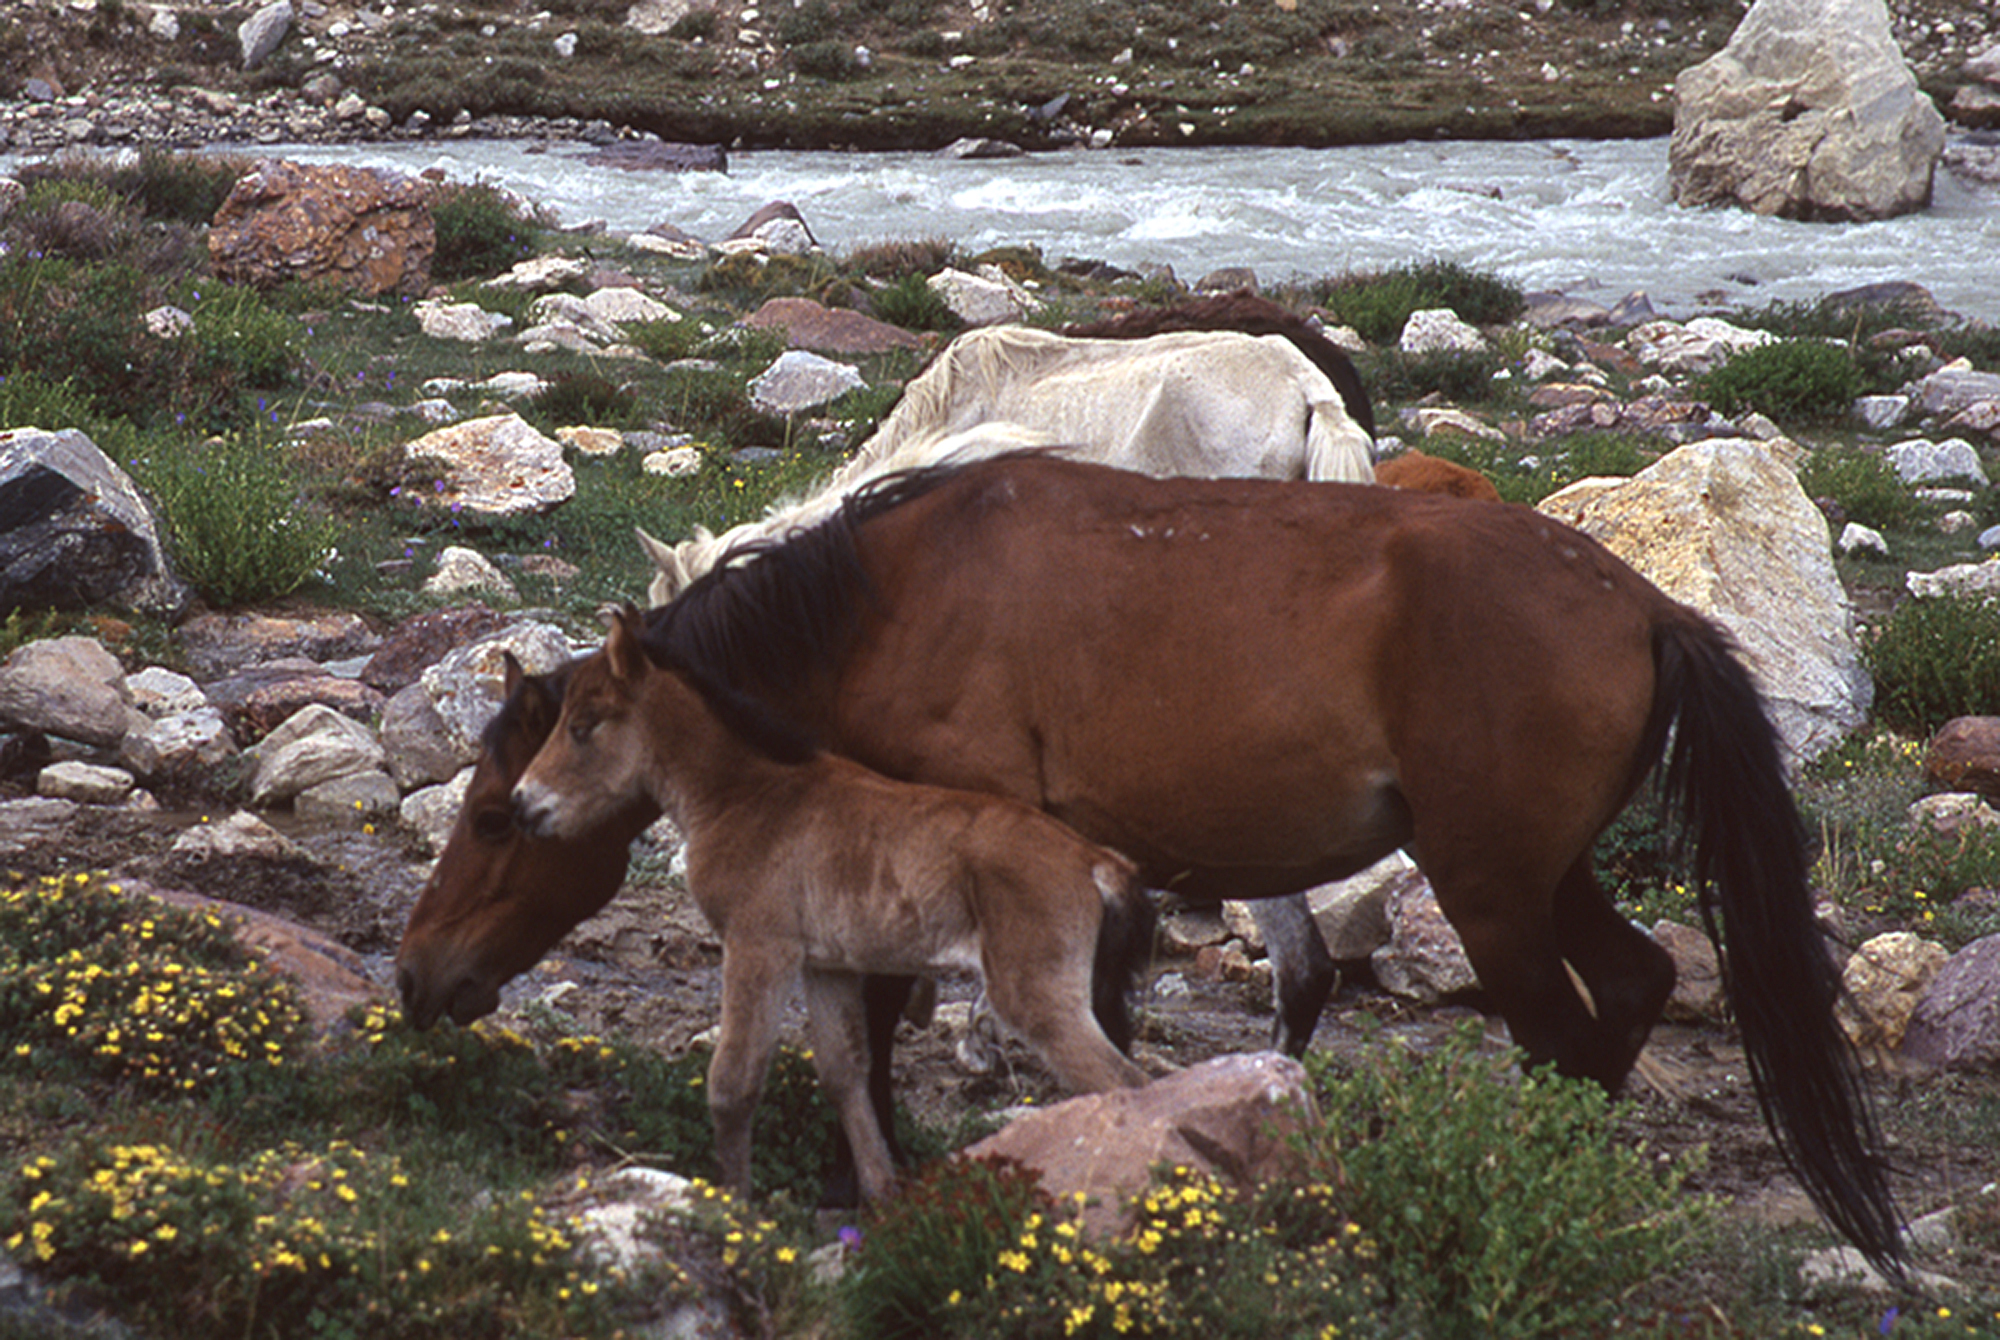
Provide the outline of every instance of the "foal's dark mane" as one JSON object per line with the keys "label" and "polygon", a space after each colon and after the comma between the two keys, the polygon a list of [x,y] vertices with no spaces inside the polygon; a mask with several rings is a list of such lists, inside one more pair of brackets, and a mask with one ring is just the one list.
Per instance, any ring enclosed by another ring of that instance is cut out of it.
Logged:
{"label": "foal's dark mane", "polygon": [[1359,375],[1348,355],[1311,322],[1273,301],[1244,290],[1189,300],[1171,307],[1146,308],[1097,322],[1065,325],[1060,333],[1077,338],[1139,339],[1162,333],[1188,331],[1235,331],[1251,335],[1282,334],[1333,383],[1349,416],[1372,438],[1377,434],[1372,406]]}
{"label": "foal's dark mane", "polygon": [[795,688],[819,667],[843,656],[874,593],[860,558],[855,531],[871,519],[932,492],[966,468],[966,463],[951,462],[884,475],[853,492],[830,518],[813,525],[731,547],[713,567],[673,600],[646,613],[640,636],[641,646],[654,663],[680,671],[739,732],[755,743],[765,732],[750,721],[760,715],[770,726],[773,712],[762,701]]}

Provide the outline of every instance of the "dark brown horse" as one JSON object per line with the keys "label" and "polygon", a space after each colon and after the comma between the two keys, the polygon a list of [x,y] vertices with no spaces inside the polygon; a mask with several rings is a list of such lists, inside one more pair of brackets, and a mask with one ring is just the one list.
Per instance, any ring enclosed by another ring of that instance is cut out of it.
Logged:
{"label": "dark brown horse", "polygon": [[[1278,896],[1349,874],[1401,846],[1415,852],[1494,1006],[1530,1059],[1617,1089],[1628,1073],[1673,984],[1671,959],[1603,896],[1590,866],[1591,845],[1666,751],[1666,785],[1692,837],[1703,906],[1712,914],[1758,1100],[1784,1154],[1823,1213],[1875,1261],[1899,1267],[1901,1244],[1865,1094],[1831,1012],[1839,984],[1812,917],[1803,834],[1757,692],[1722,634],[1584,536],[1530,510],[1363,486],[1153,478],[1033,456],[916,473],[852,499],[837,519],[718,570],[648,620],[648,647],[757,698],[842,753],[889,776],[995,792],[1043,807],[1091,839],[1132,856],[1148,882],[1193,898]],[[406,990],[416,999],[454,998],[456,987],[406,971],[423,959],[421,937],[405,937]],[[474,903],[481,888],[433,889],[438,899]],[[539,914],[569,916],[554,899]]]}

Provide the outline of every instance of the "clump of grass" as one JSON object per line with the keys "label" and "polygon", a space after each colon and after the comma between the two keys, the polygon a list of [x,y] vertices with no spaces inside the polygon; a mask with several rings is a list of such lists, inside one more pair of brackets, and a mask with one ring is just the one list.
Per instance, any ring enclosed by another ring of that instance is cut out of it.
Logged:
{"label": "clump of grass", "polygon": [[577,425],[621,425],[633,423],[638,400],[631,390],[594,373],[567,372],[559,374],[528,403],[531,418],[553,427]]}
{"label": "clump of grass", "polygon": [[1424,452],[1477,470],[1490,478],[1504,501],[1533,505],[1570,484],[1585,478],[1636,475],[1658,457],[1643,439],[1625,433],[1587,432],[1544,441],[1532,454],[1523,455],[1515,444],[1478,438],[1441,437],[1423,442]]}
{"label": "clump of grass", "polygon": [[1341,1206],[1379,1247],[1381,1268],[1402,1311],[1428,1336],[1520,1337],[1590,1333],[1619,1319],[1625,1294],[1634,1282],[1668,1274],[1698,1240],[1713,1209],[1708,1198],[1683,1194],[1689,1164],[1662,1170],[1644,1151],[1611,1139],[1614,1110],[1598,1085],[1559,1078],[1548,1068],[1518,1076],[1519,1053],[1481,1051],[1482,1025],[1475,1019],[1427,1057],[1389,1045],[1370,1047],[1355,1072],[1340,1078],[1319,1070],[1325,1126],[1306,1137],[1304,1149],[1317,1179],[1343,1188]]}
{"label": "clump of grass", "polygon": [[1411,354],[1392,347],[1376,347],[1358,355],[1355,362],[1372,397],[1384,403],[1409,403],[1434,395],[1459,404],[1490,402],[1502,395],[1502,385],[1494,379],[1507,363],[1504,355],[1494,350],[1435,350]]}
{"label": "clump of grass", "polygon": [[946,239],[934,237],[923,239],[892,240],[868,244],[856,248],[845,257],[844,265],[851,272],[879,279],[896,280],[910,275],[929,276],[950,265],[957,254],[956,244]]}
{"label": "clump of grass", "polygon": [[2000,602],[1977,596],[1939,596],[1902,601],[1862,644],[1863,662],[1876,683],[1876,718],[1889,727],[1927,736],[1955,716],[2000,714]]}
{"label": "clump of grass", "polygon": [[1693,393],[1730,415],[1753,409],[1781,422],[1844,420],[1862,389],[1862,377],[1846,347],[1819,340],[1793,339],[1757,345],[1735,354],[1726,363],[1694,381]]}
{"label": "clump of grass", "polygon": [[488,183],[446,186],[435,195],[431,207],[436,243],[431,269],[434,280],[444,283],[499,274],[536,254],[543,225],[533,212]]}
{"label": "clump of grass", "polygon": [[136,478],[158,503],[175,571],[215,606],[232,607],[283,596],[300,588],[329,562],[341,533],[339,522],[305,497],[283,446],[253,432],[195,442],[161,439],[130,465]]}
{"label": "clump of grass", "polygon": [[883,320],[906,329],[955,332],[964,324],[921,273],[907,273],[873,295],[872,300],[877,316]]}
{"label": "clump of grass", "polygon": [[1433,260],[1399,266],[1378,273],[1341,276],[1315,286],[1314,298],[1335,313],[1339,321],[1354,328],[1365,339],[1374,344],[1394,344],[1413,311],[1447,308],[1472,325],[1497,325],[1513,320],[1523,308],[1523,292],[1518,283],[1450,261]]}
{"label": "clump of grass", "polygon": [[1799,468],[1799,483],[1809,497],[1830,499],[1841,507],[1850,521],[1878,529],[1899,529],[1911,525],[1918,516],[1918,505],[1913,492],[1879,451],[1830,444],[1811,450]]}

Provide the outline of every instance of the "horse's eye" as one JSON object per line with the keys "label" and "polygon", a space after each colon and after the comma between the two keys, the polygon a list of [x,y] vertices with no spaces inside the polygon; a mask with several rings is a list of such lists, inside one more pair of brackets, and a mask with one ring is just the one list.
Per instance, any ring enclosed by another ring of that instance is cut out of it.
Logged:
{"label": "horse's eye", "polygon": [[475,837],[487,841],[502,841],[513,833],[512,812],[503,807],[478,811],[473,818],[473,830]]}
{"label": "horse's eye", "polygon": [[569,733],[573,741],[579,744],[586,743],[593,729],[594,723],[580,718],[572,721],[569,728]]}

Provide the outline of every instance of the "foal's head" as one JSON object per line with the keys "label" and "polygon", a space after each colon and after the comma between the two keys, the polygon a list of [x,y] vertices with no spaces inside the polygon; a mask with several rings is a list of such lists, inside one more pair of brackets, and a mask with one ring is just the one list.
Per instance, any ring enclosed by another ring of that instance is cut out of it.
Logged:
{"label": "foal's head", "polygon": [[519,827],[533,837],[572,841],[584,838],[648,795],[649,762],[655,748],[644,699],[651,677],[658,674],[639,643],[639,613],[629,604],[613,613],[603,649],[573,664],[559,714],[548,739],[513,788],[513,813]]}

